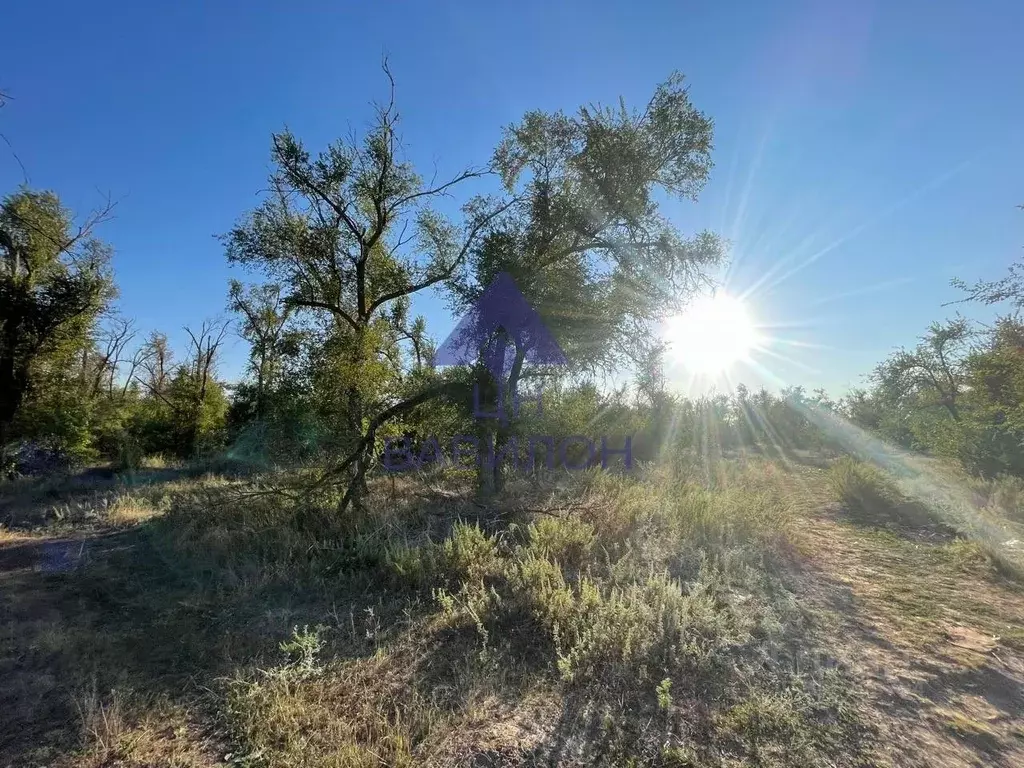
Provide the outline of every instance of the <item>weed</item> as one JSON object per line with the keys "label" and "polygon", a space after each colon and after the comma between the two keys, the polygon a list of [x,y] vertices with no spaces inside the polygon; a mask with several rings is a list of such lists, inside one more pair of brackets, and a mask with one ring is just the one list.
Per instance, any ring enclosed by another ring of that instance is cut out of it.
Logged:
{"label": "weed", "polygon": [[322,670],[318,662],[318,657],[324,646],[324,641],[320,635],[328,628],[322,625],[317,625],[312,631],[307,624],[301,631],[297,626],[293,628],[291,639],[280,643],[279,648],[289,656],[289,670],[301,677],[306,677],[317,674]]}
{"label": "weed", "polygon": [[671,678],[665,678],[660,682],[656,688],[656,694],[659,708],[667,712],[672,707],[672,696],[671,694],[672,682]]}

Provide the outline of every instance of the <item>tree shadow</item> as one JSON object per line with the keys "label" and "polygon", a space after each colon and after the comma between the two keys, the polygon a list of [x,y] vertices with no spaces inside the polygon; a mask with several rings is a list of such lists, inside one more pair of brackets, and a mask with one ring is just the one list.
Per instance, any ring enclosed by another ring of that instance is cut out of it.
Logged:
{"label": "tree shadow", "polygon": [[[945,738],[951,738],[973,753],[980,764],[1017,765],[1011,756],[1013,735],[1024,717],[1024,664],[1014,655],[1007,664],[998,657],[978,653],[976,666],[964,666],[960,661],[943,655],[940,649],[930,645],[917,647],[897,646],[883,634],[877,621],[860,605],[849,584],[839,581],[817,569],[810,577],[817,602],[840,618],[841,627],[835,641],[856,665],[857,675],[871,693],[871,703],[889,724],[890,738],[898,738],[900,743],[889,745],[910,762],[934,763]],[[1002,724],[990,727],[990,721]]]}
{"label": "tree shadow", "polygon": [[[296,584],[266,582],[254,588],[226,580],[173,557],[165,547],[158,546],[152,522],[131,529],[89,537],[39,541],[0,548],[0,613],[5,618],[0,648],[0,734],[0,765],[26,765],[44,762],[82,746],[81,705],[90,690],[105,698],[114,690],[132,697],[130,717],[137,720],[160,699],[185,704],[208,724],[216,722],[208,681],[228,678],[251,664],[282,664],[284,655],[277,647],[295,625],[319,625],[332,610],[360,621],[349,636],[330,645],[334,657],[370,657],[377,646],[362,625],[367,590],[343,584],[328,594],[316,585],[305,591]],[[390,622],[398,607],[384,610],[383,624]]]}
{"label": "tree shadow", "polygon": [[944,521],[926,505],[917,501],[904,499],[894,500],[885,494],[867,492],[844,500],[843,504],[830,508],[828,511],[834,519],[848,522],[861,527],[886,531],[905,539],[920,542],[926,541],[940,543],[952,541],[960,536],[958,530]]}

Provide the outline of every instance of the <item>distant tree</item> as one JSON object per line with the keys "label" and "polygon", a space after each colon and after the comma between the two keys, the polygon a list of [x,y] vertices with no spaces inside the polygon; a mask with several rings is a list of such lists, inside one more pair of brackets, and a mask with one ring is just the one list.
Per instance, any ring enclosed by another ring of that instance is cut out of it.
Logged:
{"label": "distant tree", "polygon": [[133,321],[113,315],[86,323],[81,333],[68,334],[60,344],[50,348],[33,365],[30,375],[31,383],[15,421],[14,432],[23,436],[44,437],[58,441],[67,450],[84,460],[114,455],[131,409],[131,397],[127,389],[130,385],[133,357],[128,350],[136,334]]}
{"label": "distant tree", "polygon": [[183,446],[189,455],[198,454],[206,441],[223,429],[227,408],[227,402],[222,386],[216,377],[216,365],[219,352],[229,327],[226,321],[204,321],[197,331],[186,326],[185,330],[190,340],[189,356],[184,364],[179,367],[170,388],[170,398],[180,419],[181,426],[179,431],[183,438]]}
{"label": "distant tree", "polygon": [[86,344],[93,323],[115,293],[108,267],[110,249],[91,235],[94,227],[109,217],[113,206],[109,204],[91,215],[78,227],[74,226],[71,215],[52,192],[22,190],[5,198],[0,206],[0,375],[0,453],[12,436],[12,426],[27,395],[39,377],[67,367]]}
{"label": "distant tree", "polygon": [[299,332],[288,332],[286,327],[292,310],[286,303],[280,286],[275,284],[246,286],[232,279],[229,294],[229,308],[239,315],[239,333],[250,345],[249,373],[254,377],[253,399],[254,415],[258,421],[267,417],[267,400],[282,373],[285,356],[290,353],[295,355],[300,339]]}
{"label": "distant tree", "polygon": [[152,395],[159,396],[166,392],[166,387],[173,368],[173,352],[170,347],[166,334],[158,331],[152,331],[146,343],[140,351],[137,373],[138,378]]}
{"label": "distant tree", "polygon": [[[136,337],[138,332],[133,321],[123,317],[113,317],[100,331],[98,339],[90,356],[88,348],[84,354],[91,358],[88,362],[92,372],[89,390],[93,397],[104,393],[111,398],[115,395],[115,389],[122,386],[118,379],[119,372],[125,363],[130,363],[132,358],[127,357],[128,347]],[[133,367],[125,378],[126,382],[131,380],[134,373]]]}
{"label": "distant tree", "polygon": [[969,469],[988,475],[1006,472],[1024,475],[1024,323],[1012,316],[1000,319],[967,361],[967,383],[965,399],[970,405],[970,422],[965,425],[958,455]]}
{"label": "distant tree", "polygon": [[955,422],[961,418],[960,405],[965,384],[966,362],[971,340],[977,335],[966,319],[959,318],[943,323],[934,323],[914,350],[900,349],[876,368],[873,378],[883,396],[892,401],[905,403],[916,409],[942,407]]}
{"label": "distant tree", "polygon": [[131,431],[146,453],[168,452],[183,457],[193,457],[220,442],[225,428],[228,402],[223,384],[217,379],[216,370],[219,352],[228,331],[228,323],[221,320],[207,320],[196,330],[188,326],[184,329],[189,340],[188,350],[182,362],[176,365],[165,334],[153,332],[139,356],[135,380],[146,396],[135,415]]}
{"label": "distant tree", "polygon": [[856,426],[868,431],[880,432],[882,423],[881,408],[874,398],[871,392],[863,388],[854,388],[842,399],[841,414]]}

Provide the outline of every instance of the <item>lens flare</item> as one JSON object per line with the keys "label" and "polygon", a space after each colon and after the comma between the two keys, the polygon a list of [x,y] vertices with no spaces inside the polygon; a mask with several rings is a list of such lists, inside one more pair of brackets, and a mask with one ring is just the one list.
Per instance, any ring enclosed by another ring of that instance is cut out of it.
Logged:
{"label": "lens flare", "polygon": [[735,363],[746,360],[759,341],[757,329],[748,312],[745,304],[739,299],[723,293],[702,297],[693,302],[683,313],[668,320],[665,326],[664,337],[668,344],[673,360],[693,373],[705,375],[715,375],[725,373]]}

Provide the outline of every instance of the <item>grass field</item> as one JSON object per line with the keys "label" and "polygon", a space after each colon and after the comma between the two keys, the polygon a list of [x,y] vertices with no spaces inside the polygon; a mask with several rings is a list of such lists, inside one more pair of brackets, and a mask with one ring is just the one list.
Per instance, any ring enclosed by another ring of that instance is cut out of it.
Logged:
{"label": "grass field", "polygon": [[924,458],[903,476],[852,459],[733,457],[697,475],[649,467],[630,477],[598,473],[515,481],[500,498],[481,502],[458,473],[378,480],[371,509],[356,521],[337,518],[330,499],[300,505],[247,479],[166,467],[146,469],[129,480],[101,474],[5,485],[0,506],[0,766],[497,766],[558,765],[765,766],[959,766],[1024,764],[1024,601],[1018,542],[1024,539],[1024,490],[1010,481],[979,482]]}

